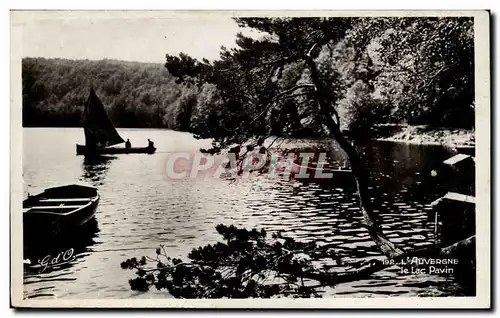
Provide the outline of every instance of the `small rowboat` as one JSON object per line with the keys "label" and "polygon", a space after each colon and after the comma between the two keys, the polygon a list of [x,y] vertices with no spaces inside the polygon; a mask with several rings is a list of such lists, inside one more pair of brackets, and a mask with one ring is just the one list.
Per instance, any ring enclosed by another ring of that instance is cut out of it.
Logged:
{"label": "small rowboat", "polygon": [[23,224],[25,233],[30,233],[32,234],[49,231],[53,233],[59,232],[81,226],[88,222],[93,216],[96,210],[100,197],[96,188],[78,185],[68,185],[59,187],[50,188],[39,194],[31,196],[29,195],[27,199],[23,201]]}

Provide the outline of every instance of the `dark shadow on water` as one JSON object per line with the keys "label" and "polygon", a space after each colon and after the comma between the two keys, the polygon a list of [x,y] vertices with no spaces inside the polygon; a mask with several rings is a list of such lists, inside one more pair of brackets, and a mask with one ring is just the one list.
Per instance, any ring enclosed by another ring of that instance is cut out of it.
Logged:
{"label": "dark shadow on water", "polygon": [[111,165],[111,162],[118,158],[115,156],[85,156],[82,163],[83,172],[82,175],[81,180],[88,182],[95,186],[99,186],[102,185],[106,175]]}
{"label": "dark shadow on water", "polygon": [[[370,188],[375,196],[385,195],[391,202],[397,196],[402,196],[409,200],[425,203],[430,203],[436,198],[446,193],[445,183],[441,172],[444,160],[453,155],[450,150],[439,146],[427,146],[388,142],[372,142],[358,149],[369,175]],[[351,169],[346,155],[334,142],[331,145],[304,147],[292,149],[293,152],[327,153],[327,161],[331,163],[334,177],[329,181],[317,182],[322,180],[312,180],[316,183],[323,188],[341,188],[346,191],[353,192],[357,191],[352,174],[335,174],[335,170],[342,166]],[[438,172],[438,176],[433,176],[433,172]],[[285,157],[287,153],[281,155]]]}
{"label": "dark shadow on water", "polygon": [[[381,218],[386,232],[397,245],[408,250],[421,248],[431,245],[437,239],[434,230],[434,214],[430,203],[450,190],[449,185],[450,179],[443,161],[456,154],[453,150],[438,146],[411,145],[402,143],[376,142],[365,146],[361,151],[366,169],[369,175],[369,191],[373,207]],[[292,197],[280,194],[281,202],[278,208],[285,209],[302,223],[291,231],[301,239],[310,239],[310,234],[306,231],[311,231],[315,241],[334,250],[337,255],[348,258],[364,258],[374,255],[380,255],[379,250],[361,226],[360,210],[356,190],[347,185],[347,182],[338,184],[334,182],[326,183],[311,182],[297,187]],[[470,278],[475,276],[475,269],[467,265],[454,269],[453,279],[451,274],[445,275],[451,279],[445,283],[440,280],[430,280],[421,281],[425,290],[425,284],[437,284],[444,286],[442,292],[454,295],[475,295],[475,281],[471,282]],[[303,148],[293,149],[294,152],[326,152],[334,169],[345,160],[345,155],[336,148],[317,147],[309,149]],[[269,208],[275,202],[259,199],[264,202],[251,202],[255,205],[254,210]],[[352,290],[345,293],[362,293],[367,291],[364,286],[362,290]],[[380,293],[377,289],[369,293]],[[464,255],[461,259],[468,260]]]}
{"label": "dark shadow on water", "polygon": [[[23,260],[29,260],[29,264],[25,264],[25,274],[35,274],[40,273],[41,268],[40,263],[44,258],[49,259],[54,259],[60,254],[59,260],[54,262],[56,266],[49,266],[42,272],[46,273],[71,267],[74,262],[84,256],[90,246],[95,245],[95,239],[99,231],[97,219],[91,218],[85,225],[75,228],[67,229],[56,234],[53,232],[40,230],[37,234],[32,232],[24,234],[24,241]],[[67,251],[66,256],[71,254],[72,258],[66,258],[70,261],[64,262],[62,254]]]}
{"label": "dark shadow on water", "polygon": [[[446,193],[441,175],[442,161],[448,158],[452,155],[449,150],[439,146],[432,146],[414,145],[401,143],[383,142],[377,142],[366,146],[364,150],[364,160],[371,175],[374,189],[376,195],[386,194],[390,199],[394,199],[394,195],[399,195],[410,201],[416,201],[427,204],[431,202],[436,198]],[[437,176],[433,176],[433,172],[439,173]]]}

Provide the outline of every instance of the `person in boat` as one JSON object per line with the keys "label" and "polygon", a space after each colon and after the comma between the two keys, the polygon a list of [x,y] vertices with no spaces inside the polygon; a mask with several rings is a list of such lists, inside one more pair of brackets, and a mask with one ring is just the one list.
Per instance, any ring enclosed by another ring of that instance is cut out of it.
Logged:
{"label": "person in boat", "polygon": [[262,138],[259,138],[257,142],[257,146],[263,146],[264,142],[265,142],[265,138],[264,137],[260,137]]}
{"label": "person in boat", "polygon": [[236,158],[237,161],[239,159],[239,155],[241,150],[240,146],[236,146],[231,148],[230,148],[228,152],[230,154],[234,154]]}
{"label": "person in boat", "polygon": [[[239,159],[241,150],[240,146],[236,146],[231,148],[228,151],[228,161],[224,166],[224,168],[229,169],[231,166],[231,160],[235,159],[235,163],[236,165]],[[233,157],[229,155],[234,155],[234,157]]]}
{"label": "person in boat", "polygon": [[127,141],[125,143],[125,147],[128,149],[132,148],[131,147],[131,143],[128,138]]}
{"label": "person in boat", "polygon": [[154,144],[148,137],[148,148],[154,148]]}

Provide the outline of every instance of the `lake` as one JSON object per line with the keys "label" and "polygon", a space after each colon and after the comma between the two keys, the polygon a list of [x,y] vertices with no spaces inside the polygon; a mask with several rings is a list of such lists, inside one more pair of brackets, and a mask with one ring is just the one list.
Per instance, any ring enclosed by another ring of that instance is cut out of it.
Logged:
{"label": "lake", "polygon": [[[158,151],[154,154],[118,155],[99,162],[86,162],[82,156],[76,156],[75,143],[84,143],[83,130],[78,128],[23,128],[23,177],[24,198],[28,193],[36,194],[48,187],[76,183],[86,183],[99,188],[101,199],[89,233],[74,233],[77,237],[73,246],[76,258],[67,264],[47,269],[41,273],[33,266],[25,266],[24,295],[29,298],[70,298],[75,299],[116,298],[156,298],[171,297],[168,292],[154,290],[144,293],[131,291],[127,280],[136,276],[133,271],[121,269],[120,263],[129,257],[146,255],[154,257],[156,248],[162,243],[169,255],[185,259],[190,249],[219,240],[215,227],[219,223],[248,227],[264,228],[269,232],[283,230],[283,234],[305,241],[315,241],[321,245],[326,245],[346,259],[358,259],[381,255],[365,229],[356,224],[360,219],[357,197],[348,189],[324,187],[313,183],[301,185],[297,191],[288,180],[260,176],[235,183],[211,177],[171,180],[164,174],[164,164],[170,154],[177,152],[194,152],[210,146],[210,141],[194,139],[189,133],[152,129],[117,129],[123,138],[129,138],[133,146],[147,146],[147,137],[154,141]],[[441,190],[430,172],[441,161],[451,154],[441,147],[418,146],[399,143],[377,142],[369,145],[365,150],[365,159],[377,182],[374,193],[380,197],[384,231],[393,242],[407,249],[425,246],[435,241],[434,224],[429,203],[438,197]],[[454,278],[448,275],[400,275],[398,266],[373,274],[371,278],[326,289],[324,297],[419,296],[444,296],[458,293]],[[64,250],[48,249],[47,254],[56,255]]]}

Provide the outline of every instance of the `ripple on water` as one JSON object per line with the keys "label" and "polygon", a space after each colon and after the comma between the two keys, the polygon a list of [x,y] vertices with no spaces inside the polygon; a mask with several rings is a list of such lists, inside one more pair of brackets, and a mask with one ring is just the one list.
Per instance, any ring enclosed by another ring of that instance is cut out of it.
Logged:
{"label": "ripple on water", "polygon": [[[168,253],[185,259],[191,248],[220,240],[214,228],[218,223],[235,224],[252,228],[264,228],[269,232],[283,230],[283,235],[299,238],[304,241],[315,241],[320,245],[333,248],[337,253],[353,259],[380,256],[379,250],[371,240],[366,230],[357,223],[361,218],[357,195],[351,191],[321,187],[314,184],[302,185],[295,195],[290,184],[278,179],[272,180],[258,177],[249,181],[232,184],[224,180],[204,179],[169,180],[162,175],[161,167],[168,151],[196,151],[210,146],[210,142],[194,139],[187,134],[161,130],[122,130],[133,140],[145,140],[151,138],[162,152],[149,156],[122,156],[97,167],[83,167],[81,158],[74,156],[74,141],[82,137],[81,130],[28,130],[23,167],[24,180],[29,190],[83,179],[99,187],[101,198],[96,216],[99,231],[87,249],[88,253],[70,267],[59,271],[57,275],[50,273],[25,278],[25,293],[26,297],[77,298],[165,297],[164,293],[137,294],[129,292],[128,279],[134,276],[134,272],[121,270],[119,265],[125,258],[144,255],[155,256],[155,248],[163,243]],[[425,153],[412,153],[390,148],[389,152],[375,152],[373,163],[397,159],[399,163],[392,166],[381,164],[377,167],[395,178],[389,182],[382,181],[384,189],[373,188],[374,191],[381,191],[383,228],[391,239],[415,247],[428,245],[433,232],[433,223],[425,221],[431,209],[426,201],[417,202],[408,196],[413,191],[411,187],[401,188],[396,180],[402,179],[399,174],[415,166],[413,157],[425,162]],[[400,276],[396,269],[377,272],[370,280],[340,285],[327,290],[326,296],[345,297],[420,295],[426,292],[438,296],[437,285],[424,283],[434,281],[441,284],[442,280],[431,276],[420,279]],[[73,140],[66,145],[61,143],[56,150],[52,140],[62,132]]]}

